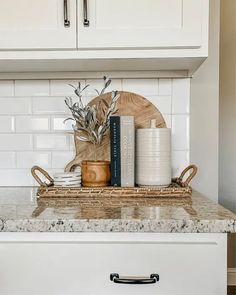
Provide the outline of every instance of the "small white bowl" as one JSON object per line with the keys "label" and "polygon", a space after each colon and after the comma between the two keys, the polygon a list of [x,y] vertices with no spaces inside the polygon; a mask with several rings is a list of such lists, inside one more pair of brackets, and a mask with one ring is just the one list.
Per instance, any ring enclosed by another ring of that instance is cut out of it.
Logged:
{"label": "small white bowl", "polygon": [[64,172],[56,173],[53,175],[55,179],[56,178],[66,178],[75,177],[79,177],[81,174],[81,172],[77,171],[79,172]]}
{"label": "small white bowl", "polygon": [[55,173],[54,176],[54,185],[57,186],[81,186],[81,172],[79,171],[77,172],[71,172]]}

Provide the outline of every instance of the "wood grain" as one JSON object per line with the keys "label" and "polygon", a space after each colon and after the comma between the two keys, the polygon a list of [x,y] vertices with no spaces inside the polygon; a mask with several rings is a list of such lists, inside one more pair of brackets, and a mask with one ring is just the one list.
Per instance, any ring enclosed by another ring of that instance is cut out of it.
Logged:
{"label": "wood grain", "polygon": [[[135,117],[135,128],[148,128],[150,124],[150,119],[156,119],[157,123],[157,127],[161,128],[165,128],[166,126],[165,120],[159,110],[149,101],[145,98],[137,94],[129,92],[119,92],[120,96],[118,100],[117,105],[118,111],[116,115],[129,115]],[[82,160],[94,160],[94,148],[92,144],[85,142],[81,142],[74,136],[76,151],[76,155],[74,160],[73,160],[66,166],[65,171],[72,171],[80,164]],[[97,160],[110,160],[110,154],[109,141],[110,136],[108,131],[101,145],[97,147]],[[101,100],[104,99],[109,103],[111,99],[111,93],[107,93],[97,97],[92,100],[88,105],[98,105]]]}

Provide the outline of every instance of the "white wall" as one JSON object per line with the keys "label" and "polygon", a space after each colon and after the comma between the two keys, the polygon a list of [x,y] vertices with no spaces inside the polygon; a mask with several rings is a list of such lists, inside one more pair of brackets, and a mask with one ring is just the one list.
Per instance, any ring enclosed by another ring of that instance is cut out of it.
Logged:
{"label": "white wall", "polygon": [[[220,57],[220,123],[219,168],[219,202],[236,213],[236,16],[236,0],[223,0],[221,3],[221,34]],[[229,267],[236,267],[236,235],[230,235],[229,240]]]}
{"label": "white wall", "polygon": [[218,202],[218,146],[219,106],[219,40],[220,18],[220,0],[210,0],[210,26],[209,57],[194,75],[191,81],[191,106],[190,111],[191,115],[190,130],[190,161],[198,166],[199,170],[198,175],[195,179],[193,187],[197,190],[213,200]]}
{"label": "white wall", "polygon": [[[77,85],[77,81],[59,80],[6,80],[0,82],[0,186],[18,186],[16,185],[29,186],[35,184],[30,173],[30,168],[36,164],[46,169],[52,174],[56,171],[61,171],[69,161],[73,160],[74,154],[74,145],[72,137],[67,131],[71,130],[71,126],[67,124],[63,124],[64,119],[68,117],[69,112],[65,105],[64,100],[65,96],[69,95],[73,95],[72,88],[68,86],[68,82]],[[190,92],[190,79],[114,79],[112,85],[112,89],[125,90],[135,92],[144,96],[153,102],[162,112],[167,123],[168,127],[172,127],[173,163],[173,176],[179,175],[181,171],[189,162],[189,114]],[[94,79],[80,82],[91,84],[93,87],[100,88],[102,80]],[[96,93],[92,90],[86,90],[85,102],[88,102]]]}

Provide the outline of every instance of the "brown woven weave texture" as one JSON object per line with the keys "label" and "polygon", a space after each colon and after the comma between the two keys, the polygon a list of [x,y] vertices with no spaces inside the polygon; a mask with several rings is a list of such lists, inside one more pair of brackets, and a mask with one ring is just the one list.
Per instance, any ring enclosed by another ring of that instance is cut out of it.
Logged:
{"label": "brown woven weave texture", "polygon": [[76,187],[71,188],[67,187],[39,187],[38,192],[38,196],[41,197],[84,197],[88,196],[99,197],[155,197],[177,197],[175,198],[191,197],[192,190],[189,186],[183,187],[175,183],[171,183],[173,184],[168,187],[163,188],[159,187],[141,187],[143,188],[137,187],[131,188],[109,187],[96,188]]}

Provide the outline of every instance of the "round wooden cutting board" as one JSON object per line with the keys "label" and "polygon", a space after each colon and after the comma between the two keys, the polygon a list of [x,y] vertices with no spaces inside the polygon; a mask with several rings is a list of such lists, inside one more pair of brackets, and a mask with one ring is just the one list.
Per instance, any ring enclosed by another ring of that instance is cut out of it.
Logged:
{"label": "round wooden cutting board", "polygon": [[[166,126],[165,120],[159,110],[149,101],[145,98],[137,94],[129,92],[119,92],[120,96],[117,102],[117,106],[118,112],[114,115],[127,115],[134,116],[135,120],[135,128],[148,128],[150,125],[150,119],[156,119],[157,127],[161,128],[165,128]],[[76,155],[74,160],[73,160],[66,166],[65,171],[72,171],[80,164],[82,160],[94,160],[94,146],[90,143],[80,141],[75,138]],[[104,139],[102,143],[97,149],[97,160],[110,160],[110,137],[108,132]],[[98,105],[100,101],[104,99],[109,103],[111,100],[111,93],[107,93],[97,97],[92,100],[88,105]]]}

